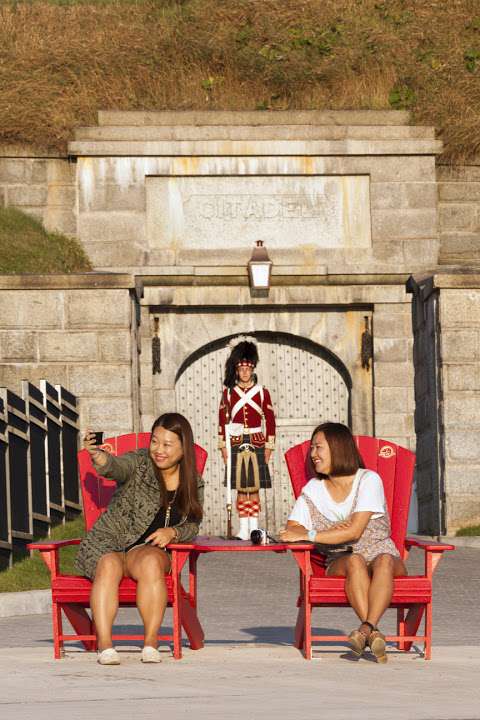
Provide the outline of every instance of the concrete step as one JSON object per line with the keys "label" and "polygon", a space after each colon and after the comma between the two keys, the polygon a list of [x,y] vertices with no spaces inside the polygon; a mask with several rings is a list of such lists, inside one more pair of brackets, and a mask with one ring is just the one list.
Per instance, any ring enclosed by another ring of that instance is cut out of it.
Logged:
{"label": "concrete step", "polygon": [[400,125],[315,125],[265,125],[261,126],[229,125],[208,125],[198,126],[188,125],[104,126],[82,127],[75,130],[75,140],[151,141],[176,140],[182,141],[191,140],[333,140],[356,139],[360,140],[421,139],[435,139],[435,129],[431,127]]}
{"label": "concrete step", "polygon": [[400,125],[408,124],[410,120],[410,114],[406,111],[380,110],[355,110],[297,111],[293,110],[283,111],[215,111],[98,111],[98,125],[123,126],[159,126],[192,125],[196,126],[207,125],[243,125],[250,126],[273,125]]}

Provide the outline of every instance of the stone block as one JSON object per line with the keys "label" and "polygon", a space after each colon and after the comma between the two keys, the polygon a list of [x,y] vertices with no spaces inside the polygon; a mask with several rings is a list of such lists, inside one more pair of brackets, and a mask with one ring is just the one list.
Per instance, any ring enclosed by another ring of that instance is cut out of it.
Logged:
{"label": "stone block", "polygon": [[58,232],[72,237],[76,236],[77,226],[77,221],[75,212],[71,209],[65,209],[58,207],[53,207],[47,206],[44,212],[43,219],[44,227],[51,232]]}
{"label": "stone block", "polygon": [[439,196],[440,201],[461,202],[476,201],[480,201],[480,182],[441,182],[438,184]]}
{"label": "stone block", "polygon": [[8,187],[7,194],[7,200],[8,204],[18,207],[42,207],[46,205],[47,199],[47,189],[45,185],[18,185]]}
{"label": "stone block", "polygon": [[13,331],[0,332],[0,356],[3,361],[16,361],[25,362],[37,360],[36,351],[36,333],[19,330]]}
{"label": "stone block", "polygon": [[[389,267],[390,272],[393,270],[397,271],[399,267],[404,264],[404,259],[402,243],[396,240],[392,241],[382,241],[376,240],[373,244],[373,255],[370,259],[363,251],[363,255],[359,253],[358,263],[357,267],[368,273],[372,271],[371,263],[378,264],[384,264]],[[339,267],[337,272],[341,273],[345,272],[345,268]],[[348,258],[352,257],[351,251],[348,251]],[[331,272],[331,264],[328,263],[329,272]]]}
{"label": "stone block", "polygon": [[425,238],[420,240],[416,239],[402,242],[405,266],[410,273],[424,268],[429,269],[437,265],[439,252],[439,240],[430,238],[430,239]]}
{"label": "stone block", "polygon": [[424,182],[414,182],[408,183],[394,182],[374,183],[372,182],[370,187],[371,209],[393,209],[408,208],[412,209],[431,208],[435,208],[437,204],[437,185],[433,182],[428,183]]}
{"label": "stone block", "polygon": [[49,159],[47,165],[47,182],[49,186],[57,184],[62,185],[74,185],[76,181],[76,164],[68,161],[67,159]]}
{"label": "stone block", "polygon": [[353,170],[354,167],[357,172],[363,172],[370,175],[372,182],[436,182],[436,176],[435,159],[432,155],[423,157],[419,156],[382,156],[380,157],[345,158],[345,165]]}
{"label": "stone block", "polygon": [[22,380],[28,380],[33,384],[38,385],[41,379],[46,379],[53,385],[60,384],[69,389],[67,366],[61,363],[49,364],[40,364],[36,362],[34,363],[0,363],[0,387],[6,387],[17,393],[21,393],[21,384]]}
{"label": "stone block", "polygon": [[99,241],[104,242],[117,243],[126,241],[143,244],[145,241],[145,217],[144,213],[134,212],[117,212],[92,212],[79,214],[78,221],[78,227],[79,239],[85,242]]}
{"label": "stone block", "polygon": [[480,365],[464,364],[458,365],[449,365],[446,367],[447,391],[463,391],[480,390]]}
{"label": "stone block", "polygon": [[480,290],[474,289],[459,290],[451,289],[446,289],[441,291],[440,298],[440,321],[443,327],[448,326],[453,326],[456,328],[459,326],[480,326]]}
{"label": "stone block", "polygon": [[97,334],[92,332],[43,332],[38,335],[39,353],[39,357],[40,361],[96,361],[98,356],[97,338]]}
{"label": "stone block", "polygon": [[96,187],[95,192],[92,197],[86,198],[83,193],[79,192],[79,208],[81,213],[87,212],[110,211],[130,211],[145,212],[146,206],[146,198],[145,185],[130,185],[125,187],[111,184],[103,184]]}
{"label": "stone block", "polygon": [[106,434],[106,437],[133,432],[133,415],[132,402],[130,398],[117,398],[103,397],[96,392],[96,398],[82,398],[80,406],[81,410],[80,415],[80,424],[82,429],[90,428],[103,430]]}
{"label": "stone block", "polygon": [[140,395],[140,399],[141,413],[144,417],[146,415],[153,416],[154,414],[154,400],[152,391],[149,387],[148,389],[142,389]]}
{"label": "stone block", "polygon": [[463,464],[448,462],[446,466],[446,478],[445,476],[447,497],[458,495],[470,495],[477,498],[480,503],[479,483],[480,465],[469,464]]}
{"label": "stone block", "polygon": [[384,414],[399,413],[404,414],[409,412],[413,409],[410,405],[409,398],[410,393],[405,390],[405,388],[385,387],[375,387],[374,391],[375,405],[375,412],[379,414]]}
{"label": "stone block", "polygon": [[61,328],[63,324],[63,292],[59,291],[39,290],[0,290],[0,328],[27,328],[42,329]]}
{"label": "stone block", "polygon": [[455,204],[440,204],[439,209],[439,227],[441,231],[473,231],[477,230],[479,225],[478,212],[478,208],[476,204],[461,203]]}
{"label": "stone block", "polygon": [[124,397],[130,395],[131,389],[131,370],[130,365],[111,364],[107,365],[92,364],[78,366],[71,366],[69,372],[69,390],[76,395],[84,397],[95,397],[102,396],[106,398],[118,396]]}
{"label": "stone block", "polygon": [[468,396],[463,393],[460,395],[447,394],[444,403],[444,423],[446,428],[457,428],[462,427],[475,428],[480,427],[480,393]]}
{"label": "stone block", "polygon": [[6,200],[6,193],[7,191],[5,187],[0,187],[0,206],[1,208],[5,207],[7,203]]}
{"label": "stone block", "polygon": [[46,183],[47,179],[47,166],[50,161],[45,159],[37,159],[32,161],[31,166],[31,171],[30,182],[33,184],[42,184]]}
{"label": "stone block", "polygon": [[129,330],[116,332],[106,332],[100,331],[98,335],[99,355],[102,362],[130,362],[132,358],[131,338]]}
{"label": "stone block", "polygon": [[413,363],[407,362],[399,363],[393,362],[389,363],[379,362],[375,364],[375,387],[413,387]]}
{"label": "stone block", "polygon": [[446,512],[447,535],[453,535],[459,528],[479,524],[480,520],[480,499],[478,495],[474,496],[468,495],[466,497],[462,495],[447,495]]}
{"label": "stone block", "polygon": [[437,226],[437,215],[435,207],[427,209],[398,209],[378,210],[372,211],[372,237],[373,241],[381,240],[404,239],[430,238],[436,234]]}
{"label": "stone block", "polygon": [[176,404],[175,391],[172,387],[172,389],[159,389],[154,391],[154,414],[157,418],[161,414],[165,412],[172,412],[172,410],[176,409]]}
{"label": "stone block", "polygon": [[103,242],[97,241],[93,242],[85,241],[81,242],[91,262],[95,269],[106,270],[115,270],[119,268],[139,268],[145,265],[145,258],[146,254],[143,248],[138,246],[134,241],[110,242]]}
{"label": "stone block", "polygon": [[446,330],[441,334],[441,338],[442,358],[443,362],[457,362],[461,360],[469,361],[480,360],[479,330],[471,329],[467,329],[456,331],[452,329]]}
{"label": "stone block", "polygon": [[480,263],[480,232],[475,233],[441,233],[440,238],[440,253],[439,262],[442,264],[476,264]]}
{"label": "stone block", "polygon": [[26,164],[23,159],[5,158],[0,158],[0,183],[22,183],[26,181]]}
{"label": "stone block", "polygon": [[411,342],[403,338],[382,338],[374,337],[374,362],[406,362],[411,356]]}
{"label": "stone block", "polygon": [[412,414],[400,413],[376,413],[375,418],[375,435],[382,438],[396,436],[407,436],[414,435],[414,422]]}
{"label": "stone block", "polygon": [[[407,314],[381,315],[377,317],[376,311],[373,317],[373,332],[375,339],[392,338],[410,338],[412,335],[412,324],[410,312]],[[411,309],[407,306],[409,311]]]}
{"label": "stone block", "polygon": [[70,185],[56,185],[52,184],[48,186],[47,200],[49,208],[57,207],[61,207],[69,209],[73,211],[75,209],[76,197],[76,190],[74,186]]}
{"label": "stone block", "polygon": [[73,328],[91,328],[118,327],[129,328],[131,323],[131,299],[128,290],[114,289],[112,290],[94,290],[66,291],[66,326]]}

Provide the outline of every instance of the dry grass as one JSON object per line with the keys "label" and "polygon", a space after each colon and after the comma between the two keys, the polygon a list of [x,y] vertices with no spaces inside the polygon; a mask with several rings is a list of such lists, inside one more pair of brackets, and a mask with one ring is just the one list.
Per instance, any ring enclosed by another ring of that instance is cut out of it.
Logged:
{"label": "dry grass", "polygon": [[13,3],[4,1],[0,6],[0,140],[32,143],[37,146],[64,149],[75,125],[95,124],[97,109],[301,109],[411,108],[413,122],[436,126],[445,143],[445,157],[459,161],[480,151],[480,5],[478,0],[387,0],[148,0],[80,3],[72,1]]}
{"label": "dry grass", "polygon": [[0,274],[35,273],[64,273],[83,272],[92,270],[91,264],[82,246],[76,239],[67,237],[60,234],[47,232],[39,221],[13,207],[0,208]]}

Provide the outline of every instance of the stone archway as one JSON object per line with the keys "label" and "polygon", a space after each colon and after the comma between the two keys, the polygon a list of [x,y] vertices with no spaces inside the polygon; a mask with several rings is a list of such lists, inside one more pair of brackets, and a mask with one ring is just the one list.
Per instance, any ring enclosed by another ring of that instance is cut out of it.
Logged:
{"label": "stone archway", "polygon": [[[262,491],[262,512],[259,523],[274,533],[284,525],[293,500],[283,453],[291,446],[308,438],[314,427],[321,421],[332,420],[351,424],[350,402],[352,383],[349,372],[339,358],[322,346],[308,339],[282,332],[257,331],[249,334],[257,338],[260,360],[258,371],[259,382],[269,388],[277,416],[277,445],[271,465],[273,486],[271,491]],[[190,355],[178,370],[175,383],[176,408],[192,422],[196,440],[210,453],[205,472],[206,488],[202,532],[208,534],[224,534],[226,530],[225,493],[223,482],[223,464],[216,444],[218,407],[222,385],[224,365],[228,354],[227,343],[238,333],[208,343]]]}

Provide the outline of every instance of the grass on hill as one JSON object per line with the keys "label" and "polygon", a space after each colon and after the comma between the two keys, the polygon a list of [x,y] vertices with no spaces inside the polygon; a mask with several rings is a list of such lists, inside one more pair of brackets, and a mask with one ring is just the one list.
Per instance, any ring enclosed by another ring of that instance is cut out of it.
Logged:
{"label": "grass on hill", "polygon": [[[50,574],[40,556],[36,550],[32,556],[21,560],[15,563],[12,568],[0,572],[0,592],[12,592],[50,588]],[[50,538],[45,538],[46,543],[50,540],[59,540],[83,537],[85,533],[83,516],[79,517],[62,525],[55,526],[52,530]],[[63,573],[70,574],[76,574],[73,565],[78,546],[68,546],[60,551],[60,568]]]}
{"label": "grass on hill", "polygon": [[472,526],[468,526],[460,529],[456,532],[456,536],[479,536],[480,534],[480,525],[476,525]]}
{"label": "grass on hill", "polygon": [[444,141],[445,157],[459,161],[480,151],[480,6],[478,0],[245,0],[32,0],[0,0],[0,140],[64,150],[75,126],[96,124],[97,110],[150,110],[223,109],[227,110],[324,109],[409,109],[414,123],[435,125]]}
{"label": "grass on hill", "polygon": [[0,274],[23,273],[61,273],[82,272],[91,270],[92,266],[82,247],[78,241],[60,234],[47,232],[39,221],[14,208],[2,208],[0,212]]}

